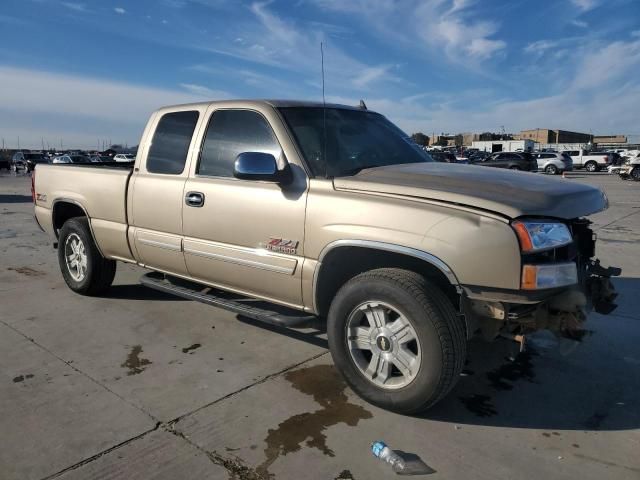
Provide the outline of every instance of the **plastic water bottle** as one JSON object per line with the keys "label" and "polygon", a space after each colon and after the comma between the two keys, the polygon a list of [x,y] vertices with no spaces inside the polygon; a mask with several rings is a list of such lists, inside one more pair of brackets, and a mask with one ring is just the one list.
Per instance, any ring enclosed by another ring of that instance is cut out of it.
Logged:
{"label": "plastic water bottle", "polygon": [[393,471],[397,473],[403,472],[405,468],[405,460],[392,450],[382,441],[376,441],[371,444],[371,449],[374,456],[388,463],[392,466]]}

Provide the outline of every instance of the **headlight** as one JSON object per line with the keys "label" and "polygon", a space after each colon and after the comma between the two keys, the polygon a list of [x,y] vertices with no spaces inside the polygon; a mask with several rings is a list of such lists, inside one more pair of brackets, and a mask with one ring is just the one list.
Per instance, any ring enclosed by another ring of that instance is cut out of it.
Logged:
{"label": "headlight", "polygon": [[572,285],[578,283],[577,270],[577,265],[574,263],[563,263],[559,264],[523,265],[522,271],[521,288],[525,290],[532,290],[561,287]]}
{"label": "headlight", "polygon": [[512,225],[517,234],[520,244],[522,252],[529,253],[547,250],[570,244],[572,241],[571,233],[566,225],[562,223],[539,220],[519,220],[512,223]]}

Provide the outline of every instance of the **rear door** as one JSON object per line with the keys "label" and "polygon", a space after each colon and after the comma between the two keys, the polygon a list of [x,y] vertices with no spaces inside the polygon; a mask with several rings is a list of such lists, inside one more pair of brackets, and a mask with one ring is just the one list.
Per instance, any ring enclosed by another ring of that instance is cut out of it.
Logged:
{"label": "rear door", "polygon": [[189,161],[195,147],[194,139],[197,126],[206,109],[205,107],[196,108],[189,106],[182,110],[161,112],[156,115],[152,136],[144,138],[149,143],[140,146],[140,160],[136,165],[132,184],[130,188],[131,218],[130,241],[135,248],[138,260],[152,269],[180,275],[188,275],[182,250],[182,212],[184,188],[188,174]]}
{"label": "rear door", "polygon": [[[201,155],[191,168],[192,173],[187,182],[185,193],[202,200],[196,205],[183,201],[184,237],[184,252],[187,268],[191,277],[209,284],[294,306],[301,306],[301,275],[303,256],[305,211],[308,181],[282,121],[273,108],[260,105],[253,109],[241,108],[212,108],[200,143]],[[294,180],[289,185],[238,179],[233,176],[234,161],[241,152],[260,152],[273,154],[282,168],[288,158]]]}

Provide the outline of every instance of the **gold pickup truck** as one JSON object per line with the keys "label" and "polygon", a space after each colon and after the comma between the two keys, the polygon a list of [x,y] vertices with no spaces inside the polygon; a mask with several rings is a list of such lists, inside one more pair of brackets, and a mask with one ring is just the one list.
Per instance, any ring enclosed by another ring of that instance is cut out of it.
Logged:
{"label": "gold pickup truck", "polygon": [[38,165],[32,181],[36,221],[54,240],[63,277],[71,290],[84,295],[98,295],[112,284],[117,261],[133,263],[153,271],[141,278],[144,285],[225,308],[255,319],[288,327],[301,326],[311,319],[324,321],[335,365],[355,392],[380,407],[411,414],[434,405],[455,385],[465,361],[467,341],[476,333],[490,339],[502,336],[520,340],[528,333],[544,328],[570,336],[580,329],[590,309],[608,314],[615,296],[609,277],[620,272],[594,261],[595,241],[586,216],[607,208],[607,198],[599,189],[566,180],[528,173],[435,162],[385,117],[361,107],[286,101],[224,101],[166,107],[152,114],[142,137],[134,164]]}

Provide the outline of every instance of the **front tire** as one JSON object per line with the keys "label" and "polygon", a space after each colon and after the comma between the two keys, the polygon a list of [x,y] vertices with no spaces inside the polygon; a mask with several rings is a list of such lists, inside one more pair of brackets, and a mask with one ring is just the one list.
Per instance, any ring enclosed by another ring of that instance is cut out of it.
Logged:
{"label": "front tire", "polygon": [[363,273],[348,281],[338,292],[331,305],[327,320],[327,328],[330,350],[335,364],[351,388],[360,396],[369,402],[382,408],[405,414],[413,414],[429,408],[443,398],[457,382],[466,357],[466,339],[464,323],[445,294],[434,283],[413,272],[399,269],[385,268]]}
{"label": "front tire", "polygon": [[635,181],[640,181],[640,167],[635,167],[631,172],[630,174],[631,178]]}
{"label": "front tire", "polygon": [[88,219],[84,217],[76,217],[66,221],[60,231],[59,238],[58,255],[59,265],[64,279],[70,289],[81,295],[96,295],[101,293],[111,286],[116,273],[116,262],[102,257],[93,239],[89,226]]}
{"label": "front tire", "polygon": [[547,174],[554,175],[558,173],[558,168],[554,165],[550,164],[552,165],[548,165],[545,169],[545,171]]}

